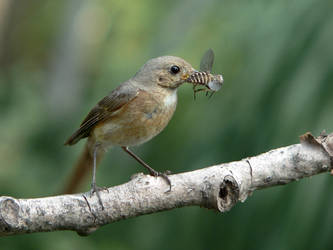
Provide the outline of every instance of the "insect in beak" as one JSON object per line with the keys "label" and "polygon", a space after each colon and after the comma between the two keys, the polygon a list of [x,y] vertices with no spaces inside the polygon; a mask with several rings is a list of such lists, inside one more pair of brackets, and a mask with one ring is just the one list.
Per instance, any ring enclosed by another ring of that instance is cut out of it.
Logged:
{"label": "insect in beak", "polygon": [[[193,84],[194,98],[195,100],[196,98],[196,93],[201,91],[205,91],[207,96],[209,91],[210,93],[209,98],[217,91],[221,88],[223,83],[223,79],[222,75],[215,75],[210,73],[214,60],[214,52],[210,49],[208,49],[203,56],[200,63],[200,71],[196,71],[187,78],[186,81]],[[199,85],[203,86],[206,88],[197,89],[195,88]]]}

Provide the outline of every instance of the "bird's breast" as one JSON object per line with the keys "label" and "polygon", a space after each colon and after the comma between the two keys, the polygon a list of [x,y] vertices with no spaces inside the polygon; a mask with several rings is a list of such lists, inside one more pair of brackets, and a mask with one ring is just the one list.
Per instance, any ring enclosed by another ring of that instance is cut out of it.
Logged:
{"label": "bird's breast", "polygon": [[168,94],[164,96],[163,101],[163,105],[167,108],[177,104],[177,93],[178,92],[174,91],[173,92]]}
{"label": "bird's breast", "polygon": [[172,116],[176,108],[177,102],[177,94],[176,90],[169,91],[168,90],[154,92],[142,91],[131,101],[125,105],[119,110],[109,119],[102,124],[96,127],[93,132],[96,140],[105,144],[124,146],[131,146],[141,144],[149,140],[161,132],[166,127]]}

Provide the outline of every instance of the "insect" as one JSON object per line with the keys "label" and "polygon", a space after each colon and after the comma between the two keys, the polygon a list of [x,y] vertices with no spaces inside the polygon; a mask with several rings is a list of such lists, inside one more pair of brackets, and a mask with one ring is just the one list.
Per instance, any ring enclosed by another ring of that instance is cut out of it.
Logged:
{"label": "insect", "polygon": [[[186,81],[193,84],[194,98],[195,99],[196,97],[196,93],[202,91],[206,91],[206,97],[210,91],[211,93],[209,97],[210,97],[217,91],[221,88],[223,82],[223,78],[222,75],[215,75],[210,73],[213,65],[214,59],[214,53],[212,49],[208,49],[203,56],[200,63],[200,71],[196,72],[190,76]],[[206,88],[195,89],[198,85],[205,86]]]}

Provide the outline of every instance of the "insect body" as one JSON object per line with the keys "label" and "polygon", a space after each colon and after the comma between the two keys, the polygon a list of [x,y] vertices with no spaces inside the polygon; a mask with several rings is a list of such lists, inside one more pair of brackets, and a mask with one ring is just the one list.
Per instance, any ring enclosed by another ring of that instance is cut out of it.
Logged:
{"label": "insect body", "polygon": [[[212,49],[208,49],[203,56],[200,63],[200,71],[193,74],[186,81],[193,84],[194,96],[195,99],[195,94],[200,91],[206,91],[206,95],[210,92],[212,92],[210,96],[221,88],[223,82],[223,78],[222,75],[215,75],[210,73],[213,65],[214,59],[214,53]],[[207,87],[200,89],[196,89],[197,85],[201,85]]]}
{"label": "insect body", "polygon": [[189,82],[194,84],[194,86],[198,85],[203,85],[209,89],[207,90],[210,90],[214,92],[218,91],[221,87],[223,82],[223,78],[222,75],[214,75],[208,72],[196,72],[190,76],[187,80]]}

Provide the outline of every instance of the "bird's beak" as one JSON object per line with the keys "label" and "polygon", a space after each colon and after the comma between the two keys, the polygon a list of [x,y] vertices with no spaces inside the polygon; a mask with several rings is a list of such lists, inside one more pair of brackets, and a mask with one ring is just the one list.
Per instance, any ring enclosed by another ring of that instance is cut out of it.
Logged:
{"label": "bird's beak", "polygon": [[188,72],[186,73],[181,77],[182,79],[182,80],[186,81],[190,76],[196,72],[199,72],[193,68]]}
{"label": "bird's beak", "polygon": [[186,73],[182,75],[181,78],[181,79],[185,81],[186,80],[187,80],[190,75],[191,74]]}

